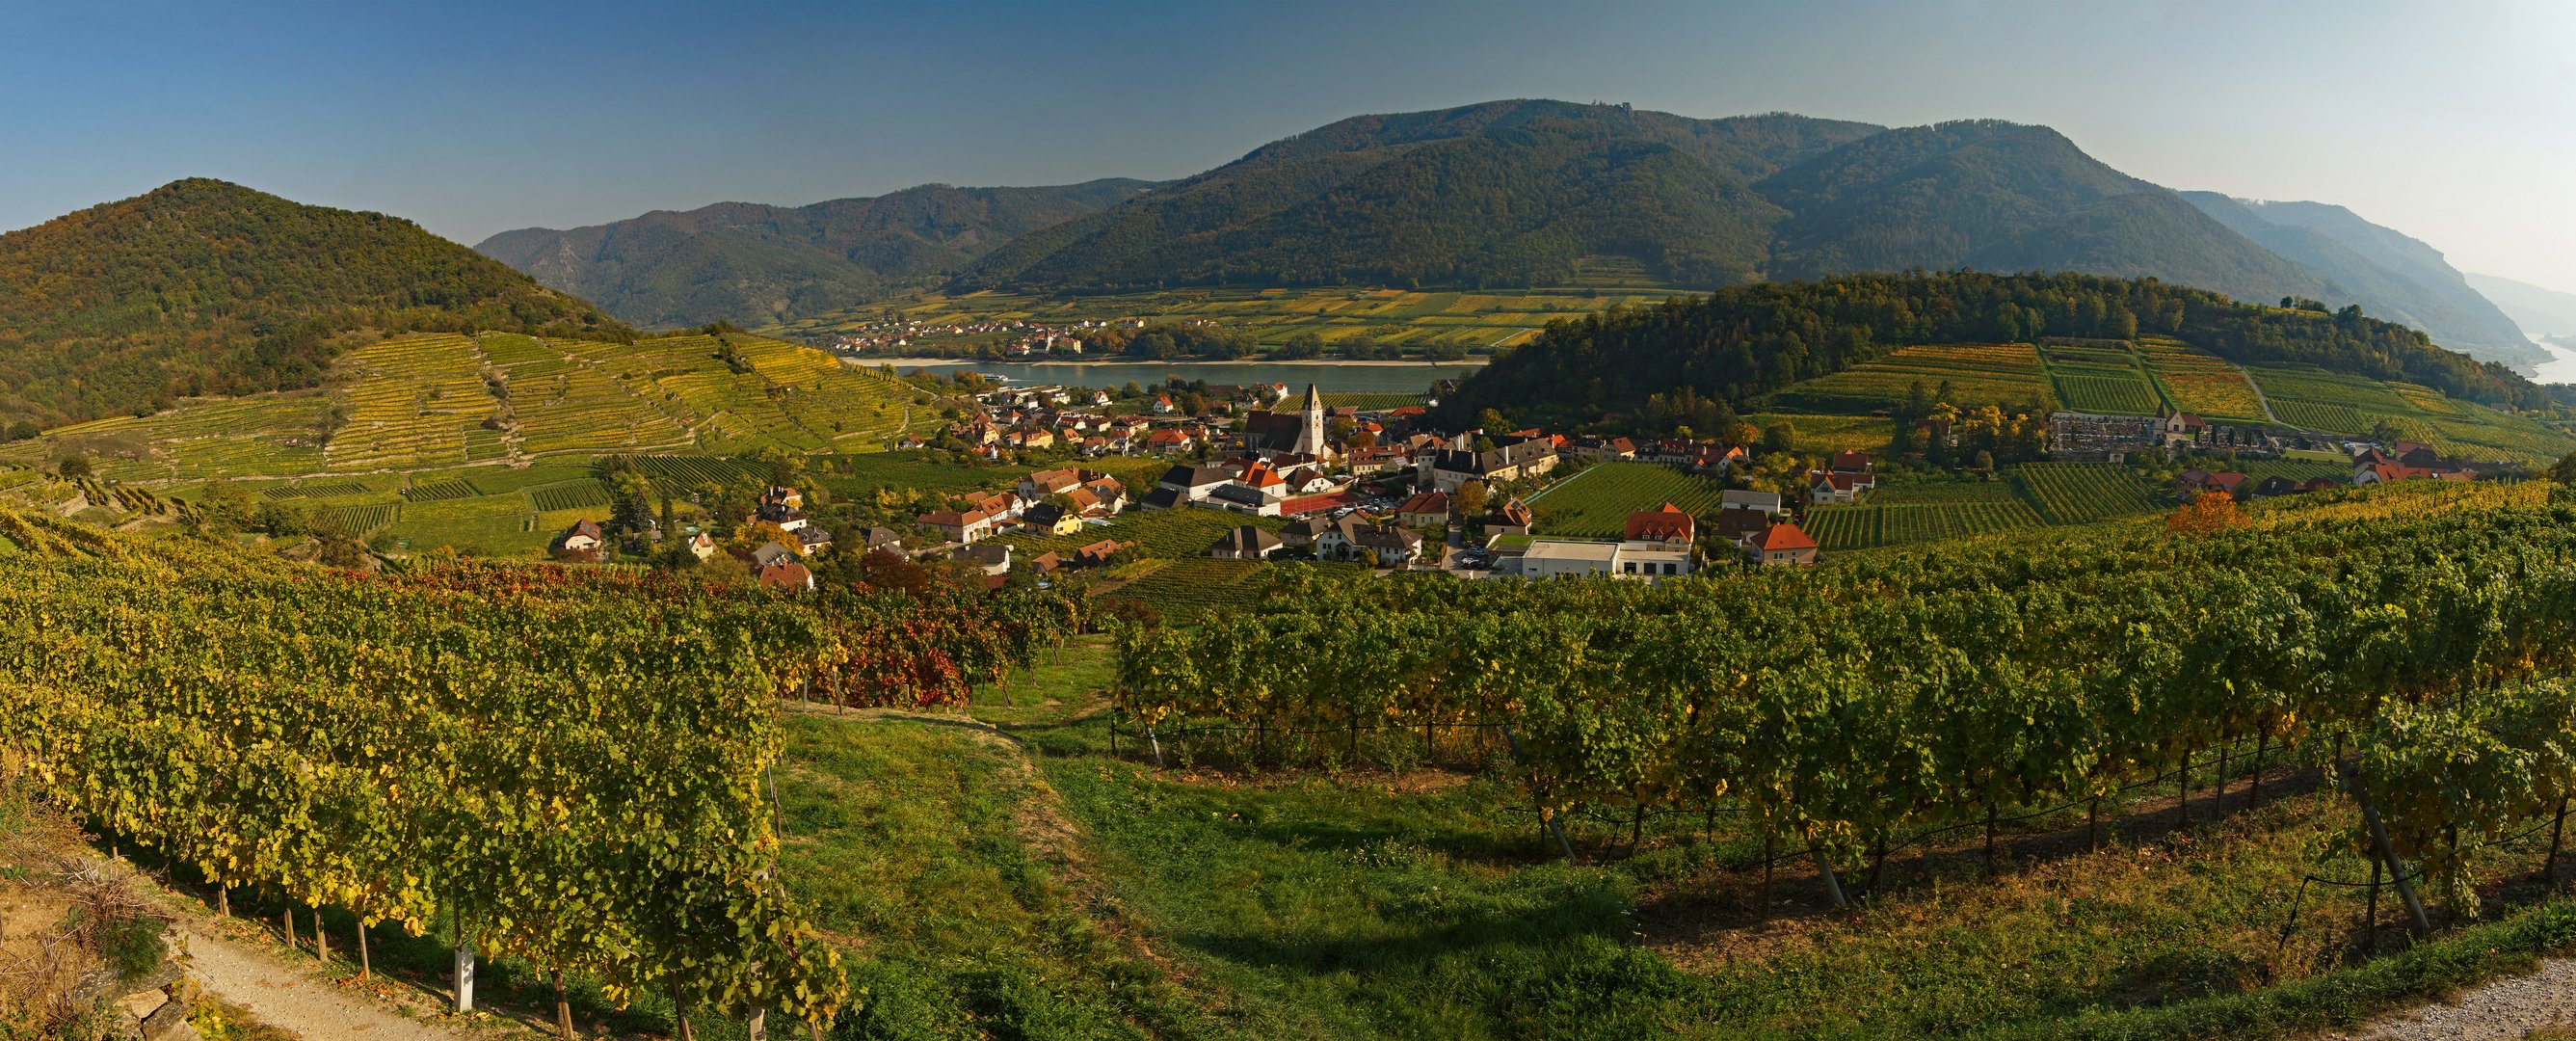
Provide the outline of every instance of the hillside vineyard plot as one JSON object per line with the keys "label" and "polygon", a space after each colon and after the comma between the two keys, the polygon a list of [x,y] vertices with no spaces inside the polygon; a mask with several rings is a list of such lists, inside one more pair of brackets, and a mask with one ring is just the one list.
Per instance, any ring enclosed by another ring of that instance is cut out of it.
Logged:
{"label": "hillside vineyard plot", "polygon": [[2177,342],[2150,339],[2139,341],[2138,351],[2166,398],[2177,411],[2191,412],[2210,418],[2255,422],[2263,420],[2262,405],[2243,373],[2229,363]]}
{"label": "hillside vineyard plot", "polygon": [[1781,409],[1830,413],[1864,412],[1901,405],[1915,386],[1935,395],[1945,383],[1951,388],[1950,401],[1955,404],[1999,404],[2023,407],[2036,402],[2045,411],[2054,399],[2045,383],[2037,349],[2023,344],[1910,346],[1899,349],[1884,359],[1793,385],[1775,394],[1772,402]]}
{"label": "hillside vineyard plot", "polygon": [[1540,532],[1571,537],[1618,537],[1624,533],[1627,518],[1632,513],[1657,509],[1668,502],[1696,517],[1716,508],[1724,487],[1720,482],[1686,472],[1671,464],[1605,460],[1533,496],[1528,503],[1538,518]]}
{"label": "hillside vineyard plot", "polygon": [[2047,521],[2058,524],[2082,524],[2160,511],[2170,505],[2168,497],[2123,466],[2099,463],[2030,463],[2013,468],[2013,477]]}
{"label": "hillside vineyard plot", "polygon": [[1810,535],[1826,550],[1862,549],[1964,537],[2038,527],[2044,520],[2027,505],[2017,501],[1965,501],[1961,502],[1817,507],[1809,513]]}

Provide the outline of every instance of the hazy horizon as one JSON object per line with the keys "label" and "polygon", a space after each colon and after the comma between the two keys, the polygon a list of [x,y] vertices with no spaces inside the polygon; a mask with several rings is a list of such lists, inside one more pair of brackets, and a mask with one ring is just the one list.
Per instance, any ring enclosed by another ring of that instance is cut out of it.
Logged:
{"label": "hazy horizon", "polygon": [[392,212],[467,245],[512,227],[574,227],[724,201],[801,204],[937,182],[964,185],[1062,184],[1102,177],[1179,178],[1231,160],[1263,143],[1351,115],[1431,109],[1518,96],[1616,102],[1705,119],[1773,110],[1899,126],[1976,117],[2050,125],[2111,166],[2174,189],[2334,204],[2431,244],[2461,269],[2576,290],[2576,221],[2559,186],[2575,147],[2552,131],[2576,116],[2576,11],[2528,1],[2417,12],[2397,4],[2168,5],[2154,10],[2014,2],[1632,5],[1584,11],[1521,2],[1485,5],[1094,5],[1078,11],[1018,2],[936,10],[790,3],[733,12],[660,5],[462,6],[427,13],[279,4],[218,9],[148,4],[5,12],[25,55],[0,76],[20,105],[7,120],[17,155],[0,173],[0,229],[16,229],[187,176],[214,176],[309,203]]}

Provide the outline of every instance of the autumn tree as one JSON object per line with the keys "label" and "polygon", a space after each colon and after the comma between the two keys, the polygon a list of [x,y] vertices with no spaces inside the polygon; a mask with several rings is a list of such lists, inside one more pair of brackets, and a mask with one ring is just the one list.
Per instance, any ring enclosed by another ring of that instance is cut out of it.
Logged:
{"label": "autumn tree", "polygon": [[2212,491],[2200,494],[2170,515],[2167,522],[2168,529],[2176,534],[2208,535],[2243,526],[2251,522],[2238,507],[2232,496],[2224,492]]}

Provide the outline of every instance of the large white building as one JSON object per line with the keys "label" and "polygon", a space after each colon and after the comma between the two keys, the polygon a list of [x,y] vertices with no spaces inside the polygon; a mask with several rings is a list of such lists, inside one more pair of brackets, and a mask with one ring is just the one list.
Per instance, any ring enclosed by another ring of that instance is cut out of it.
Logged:
{"label": "large white building", "polygon": [[1616,542],[1542,538],[1533,540],[1518,557],[1504,557],[1502,572],[1536,580],[1562,576],[1601,575],[1654,581],[1693,574],[1692,551],[1687,543],[1677,544],[1663,541],[1629,540]]}

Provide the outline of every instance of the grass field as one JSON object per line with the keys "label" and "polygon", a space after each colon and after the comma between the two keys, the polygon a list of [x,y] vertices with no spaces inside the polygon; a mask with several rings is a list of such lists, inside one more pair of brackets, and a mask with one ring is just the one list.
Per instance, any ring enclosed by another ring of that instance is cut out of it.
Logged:
{"label": "grass field", "polygon": [[1527,501],[1535,515],[1539,533],[1575,537],[1617,537],[1623,534],[1630,513],[1657,509],[1668,502],[1696,516],[1717,508],[1723,484],[1685,471],[1671,464],[1625,461],[1599,462],[1569,479],[1551,486]]}
{"label": "grass field", "polygon": [[[1198,289],[1062,298],[983,292],[951,297],[934,294],[763,329],[764,333],[786,336],[817,336],[854,328],[893,313],[929,324],[1025,320],[1056,324],[1135,317],[1156,323],[1210,319],[1249,333],[1264,344],[1277,345],[1306,332],[1328,341],[1363,333],[1382,343],[1414,348],[1438,343],[1467,348],[1515,346],[1532,340],[1548,321],[1599,312],[1614,306],[1656,304],[1671,294],[1614,271],[1600,270],[1604,288],[1437,292],[1357,288],[1289,289]],[[934,336],[921,345],[928,350],[940,350],[942,341]]]}
{"label": "grass field", "polygon": [[1788,422],[1795,432],[1793,443],[1799,450],[1813,453],[1855,451],[1878,455],[1886,452],[1893,437],[1893,421],[1887,418],[1861,415],[1834,415],[1774,412],[1759,412],[1742,415],[1742,420],[1761,429],[1768,429],[1773,423]]}

